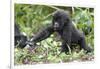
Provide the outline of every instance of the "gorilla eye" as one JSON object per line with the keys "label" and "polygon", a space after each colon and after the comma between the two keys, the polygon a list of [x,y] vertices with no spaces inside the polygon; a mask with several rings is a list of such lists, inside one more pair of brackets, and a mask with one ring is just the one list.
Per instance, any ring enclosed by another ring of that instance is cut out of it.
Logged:
{"label": "gorilla eye", "polygon": [[56,17],[54,20],[57,22],[62,18],[60,17]]}

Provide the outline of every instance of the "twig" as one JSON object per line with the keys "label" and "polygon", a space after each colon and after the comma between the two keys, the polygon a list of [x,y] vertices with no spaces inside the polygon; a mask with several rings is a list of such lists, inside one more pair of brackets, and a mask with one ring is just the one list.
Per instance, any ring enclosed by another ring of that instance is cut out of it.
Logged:
{"label": "twig", "polygon": [[71,50],[70,46],[66,43],[69,50],[70,55],[71,54]]}

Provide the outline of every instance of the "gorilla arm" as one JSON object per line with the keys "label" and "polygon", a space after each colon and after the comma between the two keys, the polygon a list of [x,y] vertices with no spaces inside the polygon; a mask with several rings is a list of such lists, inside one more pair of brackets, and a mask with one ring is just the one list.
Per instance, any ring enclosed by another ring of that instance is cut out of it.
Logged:
{"label": "gorilla arm", "polygon": [[71,29],[72,27],[70,25],[70,24],[66,26],[65,27],[67,28],[63,29],[62,40],[62,42],[61,51],[66,53],[66,55],[68,51],[69,53],[69,49],[71,42],[71,33],[72,35]]}
{"label": "gorilla arm", "polygon": [[52,26],[50,26],[46,28],[36,34],[31,40],[31,42],[32,42],[36,43],[41,41],[49,37],[54,31]]}

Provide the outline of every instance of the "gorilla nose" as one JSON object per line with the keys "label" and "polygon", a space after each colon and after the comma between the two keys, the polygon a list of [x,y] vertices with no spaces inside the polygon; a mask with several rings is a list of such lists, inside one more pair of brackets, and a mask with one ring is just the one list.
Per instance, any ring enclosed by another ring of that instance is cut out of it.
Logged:
{"label": "gorilla nose", "polygon": [[56,21],[54,24],[54,28],[58,28],[59,26],[59,25]]}

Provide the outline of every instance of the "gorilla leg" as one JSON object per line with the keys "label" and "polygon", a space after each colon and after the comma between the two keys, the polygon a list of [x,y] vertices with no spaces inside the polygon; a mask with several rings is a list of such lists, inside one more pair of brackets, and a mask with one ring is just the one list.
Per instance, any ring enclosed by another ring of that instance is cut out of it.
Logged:
{"label": "gorilla leg", "polygon": [[80,43],[81,48],[82,48],[88,52],[91,52],[92,50],[90,47],[86,46],[86,44],[85,37],[81,37],[80,41],[79,45]]}
{"label": "gorilla leg", "polygon": [[69,50],[67,46],[67,45],[62,43],[61,50],[61,52],[65,52],[65,53],[69,52]]}

